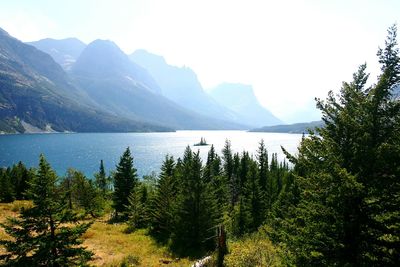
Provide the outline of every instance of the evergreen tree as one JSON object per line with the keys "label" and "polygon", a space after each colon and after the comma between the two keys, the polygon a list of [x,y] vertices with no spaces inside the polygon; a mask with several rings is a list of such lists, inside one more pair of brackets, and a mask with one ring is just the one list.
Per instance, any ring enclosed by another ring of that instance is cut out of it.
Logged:
{"label": "evergreen tree", "polygon": [[330,92],[326,101],[317,100],[317,105],[322,110],[325,127],[317,130],[317,134],[312,133],[301,141],[297,158],[290,157],[295,166],[295,184],[299,185],[300,197],[291,214],[282,225],[286,227],[286,241],[292,248],[298,265],[375,266],[396,266],[400,260],[400,230],[399,226],[400,216],[398,210],[400,203],[400,170],[398,166],[400,159],[400,140],[399,136],[400,122],[400,102],[392,98],[392,91],[400,82],[400,65],[399,52],[396,41],[396,27],[392,26],[389,30],[384,49],[378,51],[379,60],[382,65],[382,72],[376,85],[366,89],[368,76],[365,72],[366,65],[362,65],[354,75],[352,83],[344,83],[338,98]]}
{"label": "evergreen tree", "polygon": [[228,199],[228,190],[226,177],[222,175],[221,160],[219,156],[217,155],[213,146],[212,145],[208,153],[207,160],[204,170],[204,181],[207,187],[207,192],[209,192],[215,208],[215,215],[220,224],[222,222],[224,213],[229,202]]}
{"label": "evergreen tree", "polygon": [[247,180],[246,189],[249,200],[250,207],[251,217],[250,231],[256,231],[259,226],[263,223],[264,218],[264,214],[262,194],[260,186],[258,170],[257,169],[257,164],[254,160],[250,162],[249,170],[247,174]]}
{"label": "evergreen tree", "polygon": [[86,214],[90,214],[93,218],[99,216],[103,208],[104,203],[97,188],[95,186],[92,180],[87,179],[85,175],[81,172],[73,170],[73,175],[72,182],[73,180],[72,192],[73,198],[76,202],[78,206],[84,209]]}
{"label": "evergreen tree", "polygon": [[268,178],[269,166],[268,157],[268,153],[264,143],[264,140],[260,140],[259,147],[257,151],[257,155],[259,170],[259,177],[260,189],[264,194],[268,194],[267,190]]}
{"label": "evergreen tree", "polygon": [[0,243],[7,249],[8,253],[2,256],[6,264],[13,266],[81,266],[92,258],[92,253],[79,245],[83,242],[79,238],[89,227],[91,223],[83,223],[76,226],[71,226],[72,222],[76,223],[77,219],[75,215],[69,212],[65,207],[65,203],[60,200],[56,186],[57,176],[45,159],[41,154],[39,165],[38,173],[33,179],[28,193],[33,202],[33,207],[21,210],[19,217],[8,219],[7,223],[1,225],[12,238],[11,240],[2,240]]}
{"label": "evergreen tree", "polygon": [[75,170],[71,168],[69,168],[66,175],[61,182],[60,187],[64,195],[68,205],[68,207],[71,211],[73,208],[73,186],[74,180],[73,182]]}
{"label": "evergreen tree", "polygon": [[103,160],[101,160],[100,163],[99,172],[95,174],[95,180],[96,186],[102,193],[103,197],[106,197],[107,192],[109,189],[109,179],[107,178],[103,162]]}
{"label": "evergreen tree", "polygon": [[14,201],[15,198],[14,187],[11,180],[11,177],[8,170],[3,168],[1,169],[0,170],[0,202],[4,203],[8,203]]}
{"label": "evergreen tree", "polygon": [[232,222],[232,235],[238,237],[242,237],[244,234],[248,233],[252,223],[251,212],[250,207],[251,209],[250,201],[251,200],[244,195],[240,195],[236,204],[235,205],[233,210],[231,214]]}
{"label": "evergreen tree", "polygon": [[202,174],[202,163],[198,152],[193,154],[187,146],[182,163],[182,169],[181,180],[179,184],[179,190],[177,198],[177,203],[175,211],[176,219],[175,225],[172,237],[173,245],[173,249],[180,254],[187,255],[198,255],[212,248],[214,244],[212,237],[214,233],[211,229],[215,225],[215,221],[213,207],[210,195],[206,190],[206,184],[203,179]]}
{"label": "evergreen tree", "polygon": [[156,238],[162,241],[166,241],[170,236],[173,230],[174,222],[174,209],[175,201],[177,193],[177,184],[175,172],[175,162],[172,156],[166,156],[166,157],[161,168],[161,172],[157,183],[156,188],[155,196],[152,202],[151,217],[152,232]]}
{"label": "evergreen tree", "polygon": [[233,157],[231,148],[231,144],[229,140],[226,140],[225,143],[223,150],[222,149],[223,167],[224,175],[229,185],[230,205],[232,207],[233,207],[236,201],[236,182],[233,177],[234,165]]}
{"label": "evergreen tree", "polygon": [[127,207],[128,221],[129,227],[133,230],[146,227],[149,220],[149,210],[148,205],[149,199],[148,201],[147,187],[143,184],[138,184],[131,193],[128,199],[129,203]]}
{"label": "evergreen tree", "polygon": [[213,178],[222,174],[221,165],[221,160],[219,156],[216,153],[213,145],[212,144],[209,153],[208,151],[207,159],[204,171],[204,178],[206,182],[212,181]]}
{"label": "evergreen tree", "polygon": [[126,207],[130,204],[128,199],[136,184],[138,179],[137,177],[136,170],[133,166],[133,159],[131,155],[129,147],[128,147],[123,154],[120,159],[119,163],[116,167],[116,171],[114,177],[113,207],[115,210],[117,218],[118,214],[126,212]]}
{"label": "evergreen tree", "polygon": [[259,180],[258,178],[259,184],[261,197],[263,205],[260,211],[263,220],[266,215],[269,211],[272,205],[272,200],[270,188],[270,184],[271,180],[269,172],[268,152],[266,148],[263,140],[261,140],[257,152],[258,168]]}
{"label": "evergreen tree", "polygon": [[30,180],[32,175],[22,162],[20,160],[20,162],[12,167],[10,175],[14,185],[15,190],[15,198],[18,200],[26,199],[25,194],[28,189]]}
{"label": "evergreen tree", "polygon": [[234,206],[239,200],[241,187],[241,179],[240,174],[241,176],[240,169],[241,169],[240,162],[240,157],[239,153],[235,153],[233,156],[232,165],[232,173],[231,178],[229,182],[230,188],[231,198],[231,202]]}

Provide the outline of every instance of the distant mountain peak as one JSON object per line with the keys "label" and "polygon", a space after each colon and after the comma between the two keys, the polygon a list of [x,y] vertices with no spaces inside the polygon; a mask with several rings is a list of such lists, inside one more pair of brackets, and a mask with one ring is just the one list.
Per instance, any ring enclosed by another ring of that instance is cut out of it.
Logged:
{"label": "distant mountain peak", "polygon": [[110,40],[106,39],[97,39],[88,44],[88,47],[93,47],[105,49],[112,49],[115,51],[117,51],[123,53],[120,48],[116,45],[116,43]]}
{"label": "distant mountain peak", "polygon": [[55,39],[51,38],[46,38],[38,41],[33,42],[29,42],[28,44],[34,46],[38,49],[52,56],[55,61],[62,66],[64,70],[69,70],[81,53],[86,46],[86,44],[76,38]]}
{"label": "distant mountain peak", "polygon": [[261,105],[258,100],[251,85],[238,83],[227,83],[225,82],[212,89],[209,93],[217,102],[226,107],[231,109],[237,113],[241,115],[243,121],[246,121],[250,124],[255,125],[259,127],[267,125],[275,125],[282,122],[268,110]]}
{"label": "distant mountain peak", "polygon": [[87,46],[82,52],[80,56],[70,71],[75,75],[80,76],[96,77],[99,79],[105,79],[108,77],[117,78],[128,82],[135,87],[140,87],[154,93],[160,94],[161,90],[158,85],[147,71],[147,70],[131,61],[129,58],[113,41],[97,39],[89,44]]}
{"label": "distant mountain peak", "polygon": [[136,63],[147,69],[154,78],[161,88],[162,94],[169,99],[189,110],[208,116],[223,120],[246,124],[245,122],[238,121],[235,113],[231,110],[220,105],[205,92],[195,72],[187,66],[178,67],[178,66],[169,65],[162,56],[156,55],[146,51],[147,50],[138,50],[130,55],[131,60]]}

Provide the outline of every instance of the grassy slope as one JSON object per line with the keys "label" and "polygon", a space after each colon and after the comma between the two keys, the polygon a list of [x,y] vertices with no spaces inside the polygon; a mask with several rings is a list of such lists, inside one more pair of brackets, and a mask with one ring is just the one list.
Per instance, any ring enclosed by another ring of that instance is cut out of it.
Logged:
{"label": "grassy slope", "polygon": [[[154,240],[150,236],[146,235],[146,231],[142,230],[127,234],[125,231],[127,226],[123,224],[109,224],[104,220],[97,220],[83,236],[84,240],[83,245],[87,247],[95,253],[94,260],[90,263],[96,266],[119,266],[123,259],[129,256],[136,256],[139,260],[141,266],[151,267],[160,266],[178,267],[183,266],[190,266],[190,261],[187,259],[182,259],[164,266],[159,260],[173,260],[168,253],[167,249],[156,244]],[[26,201],[14,201],[16,202],[5,204],[0,202],[0,222],[4,222],[7,217],[16,216],[19,208],[31,204]],[[0,226],[0,239],[4,239],[8,237]],[[5,253],[4,249],[0,246],[0,254]]]}

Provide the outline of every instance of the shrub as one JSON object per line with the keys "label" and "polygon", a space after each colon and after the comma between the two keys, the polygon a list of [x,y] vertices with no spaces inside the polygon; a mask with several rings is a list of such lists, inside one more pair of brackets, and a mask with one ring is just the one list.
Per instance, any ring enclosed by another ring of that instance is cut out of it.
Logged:
{"label": "shrub", "polygon": [[259,235],[253,235],[242,240],[231,243],[230,248],[230,253],[225,258],[225,265],[228,267],[261,267],[278,266],[282,266],[278,251],[272,244],[269,240],[264,237],[262,237],[258,234]]}

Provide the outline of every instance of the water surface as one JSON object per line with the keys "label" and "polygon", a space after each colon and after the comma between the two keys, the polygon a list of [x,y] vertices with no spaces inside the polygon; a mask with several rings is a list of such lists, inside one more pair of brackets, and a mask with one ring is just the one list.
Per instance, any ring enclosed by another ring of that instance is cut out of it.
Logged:
{"label": "water surface", "polygon": [[0,166],[9,166],[20,161],[24,162],[28,167],[37,166],[40,153],[44,154],[51,165],[59,175],[64,175],[68,167],[72,167],[82,171],[90,177],[98,171],[100,159],[104,160],[106,171],[114,169],[125,149],[129,146],[134,157],[134,165],[140,176],[153,172],[158,172],[163,160],[167,154],[177,157],[181,157],[186,146],[190,146],[195,151],[199,150],[204,162],[210,146],[197,147],[192,145],[199,142],[203,136],[209,144],[213,144],[219,155],[227,138],[231,141],[233,151],[238,152],[245,150],[255,155],[260,139],[264,140],[269,153],[277,153],[280,160],[285,159],[279,146],[283,146],[291,153],[295,152],[301,138],[301,134],[267,133],[254,133],[242,131],[178,131],[173,133],[98,133],[48,134],[4,135],[0,136]]}

